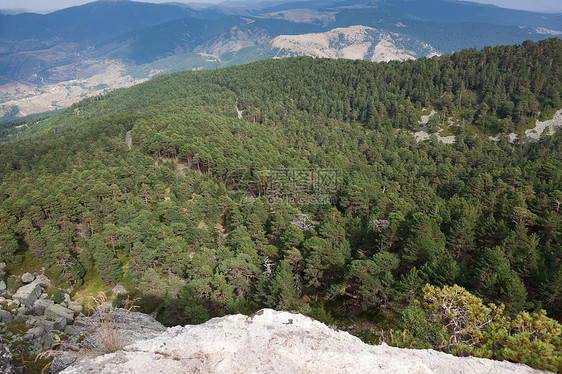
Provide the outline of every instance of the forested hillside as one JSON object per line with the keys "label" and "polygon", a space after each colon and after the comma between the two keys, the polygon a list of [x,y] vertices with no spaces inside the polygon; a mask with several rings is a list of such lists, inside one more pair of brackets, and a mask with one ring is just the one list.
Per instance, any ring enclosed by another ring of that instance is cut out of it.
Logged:
{"label": "forested hillside", "polygon": [[[541,314],[527,314],[544,309],[553,318],[562,319],[562,134],[542,137],[539,143],[489,141],[485,135],[522,130],[540,116],[547,117],[562,107],[562,40],[550,39],[541,42],[464,51],[448,56],[391,63],[303,58],[264,61],[215,71],[185,72],[161,76],[146,83],[81,102],[58,114],[28,121],[28,128],[6,129],[0,151],[0,255],[12,273],[43,265],[57,282],[72,284],[77,290],[121,284],[136,292],[147,312],[163,304],[158,317],[167,324],[195,323],[226,313],[249,313],[263,306],[300,311],[333,324],[359,317],[371,323],[410,330],[409,346],[433,346],[450,352],[519,361],[555,371],[560,362],[560,325]],[[440,329],[448,317],[435,309],[446,292],[456,283],[488,303],[503,304],[506,310],[484,307],[463,291],[453,291],[494,321],[458,340],[457,332]],[[447,146],[434,138],[417,144],[409,130],[415,130],[423,109],[436,109],[438,121],[455,120],[456,143]],[[503,330],[502,344],[488,345],[493,328]],[[513,354],[513,347],[525,347],[528,356]],[[125,145],[125,132],[131,131],[132,147]],[[533,335],[520,329],[527,324],[534,326]]]}

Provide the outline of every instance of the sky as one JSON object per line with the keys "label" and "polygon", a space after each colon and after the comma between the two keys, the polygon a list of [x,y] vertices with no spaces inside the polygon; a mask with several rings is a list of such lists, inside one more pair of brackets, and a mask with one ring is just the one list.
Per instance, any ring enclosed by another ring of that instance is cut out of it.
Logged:
{"label": "sky", "polygon": [[[93,0],[0,0],[0,9],[25,9],[39,11],[45,11],[59,9],[91,2]],[[536,11],[562,12],[562,2],[559,0],[472,0],[470,1],[481,3],[491,4],[506,8],[529,10]],[[145,2],[160,3],[169,2],[173,0],[136,0]],[[223,0],[191,0],[191,1],[203,3],[203,2],[212,3],[220,2]],[[175,0],[178,2],[190,2],[187,0]]]}

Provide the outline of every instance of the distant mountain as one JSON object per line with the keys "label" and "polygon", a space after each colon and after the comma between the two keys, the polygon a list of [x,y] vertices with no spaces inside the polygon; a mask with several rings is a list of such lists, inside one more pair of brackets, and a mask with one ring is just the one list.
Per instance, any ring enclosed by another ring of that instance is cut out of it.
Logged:
{"label": "distant mountain", "polygon": [[4,40],[19,41],[30,39],[45,41],[55,38],[61,42],[75,42],[83,44],[94,44],[130,31],[147,27],[175,19],[187,17],[192,15],[188,9],[176,6],[163,4],[159,5],[155,4],[124,1],[115,2],[111,1],[97,1],[85,5],[68,8],[44,15],[29,13],[20,14],[12,16],[6,15],[0,17],[0,33]]}
{"label": "distant mountain", "polygon": [[292,36],[279,36],[271,41],[271,46],[278,51],[276,57],[282,57],[300,55],[311,55],[315,57],[361,59],[376,61],[404,60],[423,55],[431,57],[439,53],[427,43],[413,40],[396,33],[383,32],[373,28],[362,26],[351,26],[347,28],[339,28],[320,34],[308,34]]}
{"label": "distant mountain", "polygon": [[[130,73],[138,79],[180,69],[205,69],[248,62],[266,58],[300,55],[359,58],[377,61],[381,60],[414,58],[454,52],[462,49],[507,44],[517,44],[529,39],[536,41],[562,34],[562,14],[534,13],[454,0],[309,0],[288,2],[246,2],[232,1],[206,7],[181,4],[154,4],[129,1],[99,1],[42,15],[26,13],[14,15],[0,14],[0,84],[32,85],[36,88],[73,79],[87,79],[95,74],[102,74],[109,60],[123,65],[122,75]],[[14,89],[8,93],[7,88],[0,86],[3,93],[0,103],[3,107],[18,105],[19,98],[38,93]]]}

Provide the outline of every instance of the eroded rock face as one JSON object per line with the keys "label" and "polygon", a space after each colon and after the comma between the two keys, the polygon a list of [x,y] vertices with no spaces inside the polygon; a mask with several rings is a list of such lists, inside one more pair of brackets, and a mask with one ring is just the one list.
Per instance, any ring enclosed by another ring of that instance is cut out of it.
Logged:
{"label": "eroded rock face", "polygon": [[64,374],[99,373],[189,373],[193,372],[212,373],[342,373],[403,373],[407,374],[452,373],[539,373],[527,366],[476,358],[461,358],[430,350],[414,350],[393,348],[385,345],[372,346],[345,332],[338,331],[302,315],[264,309],[252,316],[236,315],[213,319],[201,325],[171,328],[153,339],[136,342],[120,351],[91,358],[85,358],[65,370]]}

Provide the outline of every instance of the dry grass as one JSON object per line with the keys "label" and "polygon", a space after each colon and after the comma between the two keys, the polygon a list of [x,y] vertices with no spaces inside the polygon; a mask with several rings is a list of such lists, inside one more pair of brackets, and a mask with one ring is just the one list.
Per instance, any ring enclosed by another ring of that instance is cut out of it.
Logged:
{"label": "dry grass", "polygon": [[[99,347],[100,353],[112,353],[117,351],[123,349],[125,342],[124,326],[126,322],[124,318],[120,321],[116,321],[114,312],[115,308],[112,306],[105,293],[100,292],[94,300],[97,307],[93,317],[93,322],[99,343]],[[127,299],[124,309],[125,309],[129,312],[138,307],[135,305],[136,299],[131,300]]]}

